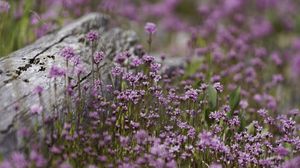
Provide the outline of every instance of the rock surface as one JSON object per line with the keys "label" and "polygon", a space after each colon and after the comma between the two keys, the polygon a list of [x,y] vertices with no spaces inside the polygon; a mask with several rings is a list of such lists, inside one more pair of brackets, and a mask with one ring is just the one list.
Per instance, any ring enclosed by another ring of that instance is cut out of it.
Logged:
{"label": "rock surface", "polygon": [[66,62],[59,54],[61,49],[66,46],[73,47],[84,63],[87,72],[80,82],[83,83],[90,79],[91,69],[90,62],[91,49],[84,41],[85,34],[91,30],[99,31],[100,39],[97,46],[98,50],[104,51],[106,55],[105,59],[101,65],[100,72],[102,80],[107,84],[111,82],[109,77],[109,73],[115,53],[127,50],[133,50],[133,46],[137,41],[137,37],[133,31],[124,31],[118,28],[114,28],[109,25],[109,17],[98,13],[93,13],[85,16],[55,32],[41,38],[31,45],[19,50],[4,58],[0,59],[0,154],[6,155],[12,150],[17,148],[18,140],[17,129],[26,124],[26,120],[30,106],[39,102],[38,96],[33,94],[33,90],[37,85],[44,87],[43,97],[48,113],[51,113],[51,108],[54,102],[60,102],[63,97],[64,83],[61,79],[57,81],[58,86],[56,98],[51,91],[51,86],[53,82],[48,76],[50,67],[54,64],[64,67]]}

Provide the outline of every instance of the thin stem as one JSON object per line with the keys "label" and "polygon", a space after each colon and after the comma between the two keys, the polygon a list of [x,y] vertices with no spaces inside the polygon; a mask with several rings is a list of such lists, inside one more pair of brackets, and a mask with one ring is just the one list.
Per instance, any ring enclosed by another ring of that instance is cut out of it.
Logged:
{"label": "thin stem", "polygon": [[94,59],[93,61],[94,50],[93,43],[92,45],[92,52],[91,57],[92,71],[92,80],[93,84],[91,85],[94,85],[95,76],[94,73]]}
{"label": "thin stem", "polygon": [[150,54],[151,52],[151,48],[152,38],[152,34],[150,32],[148,40],[149,52]]}
{"label": "thin stem", "polygon": [[81,97],[81,85],[80,78],[80,74],[78,74],[77,78],[78,76],[78,96],[80,100]]}

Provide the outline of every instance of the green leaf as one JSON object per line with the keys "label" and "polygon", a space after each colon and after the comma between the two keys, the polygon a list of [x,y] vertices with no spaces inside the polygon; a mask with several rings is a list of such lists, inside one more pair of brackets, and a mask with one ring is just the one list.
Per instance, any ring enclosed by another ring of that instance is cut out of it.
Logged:
{"label": "green leaf", "polygon": [[247,131],[248,133],[252,135],[254,135],[255,131],[254,124],[252,121],[247,127],[246,125]]}
{"label": "green leaf", "polygon": [[239,87],[235,89],[230,95],[229,100],[229,104],[231,109],[231,113],[230,111],[229,115],[231,118],[232,114],[237,107],[238,107],[240,100],[240,94],[241,88]]}
{"label": "green leaf", "polygon": [[204,115],[205,119],[205,120],[208,125],[211,125],[212,121],[209,117],[209,116],[211,112],[216,110],[217,108],[217,92],[215,88],[211,85],[209,85],[207,89],[208,103],[208,108],[205,109],[205,114],[204,112],[205,116]]}
{"label": "green leaf", "polygon": [[245,127],[246,122],[245,124],[245,118],[243,114],[244,113],[241,113],[239,114],[240,126],[238,131],[240,132],[244,131]]}
{"label": "green leaf", "polygon": [[210,111],[215,111],[217,107],[217,90],[211,85],[209,85],[208,88],[207,92],[208,94],[208,99],[209,107]]}
{"label": "green leaf", "polygon": [[212,119],[209,118],[209,116],[211,112],[209,109],[206,109],[205,112],[205,120],[208,126],[210,126],[212,123],[213,122]]}

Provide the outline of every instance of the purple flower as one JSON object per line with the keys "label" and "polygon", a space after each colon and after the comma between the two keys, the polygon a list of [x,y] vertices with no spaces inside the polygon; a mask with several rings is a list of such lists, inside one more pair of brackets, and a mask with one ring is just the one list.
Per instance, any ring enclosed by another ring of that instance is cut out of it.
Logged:
{"label": "purple flower", "polygon": [[69,60],[76,56],[74,49],[70,47],[64,47],[61,51],[61,56],[65,58],[67,60]]}
{"label": "purple flower", "polygon": [[186,91],[185,95],[185,99],[193,99],[191,100],[196,101],[198,98],[198,94],[197,90],[191,89],[187,91]]}
{"label": "purple flower", "polygon": [[91,31],[87,33],[86,38],[89,42],[93,42],[97,41],[99,37],[98,32],[94,31]]}
{"label": "purple flower", "polygon": [[150,148],[150,153],[157,156],[164,158],[167,157],[168,153],[167,154],[166,146],[164,144],[160,144],[156,143]]}
{"label": "purple flower", "polygon": [[86,71],[85,67],[81,64],[77,64],[79,65],[76,65],[74,70],[76,75],[80,75],[85,73]]}
{"label": "purple flower", "polygon": [[65,69],[62,68],[55,65],[52,65],[52,66],[49,73],[49,77],[51,78],[55,78],[60,77],[65,75]]}
{"label": "purple flower", "polygon": [[56,26],[55,24],[50,22],[45,22],[47,23],[44,23],[38,27],[35,31],[35,33],[37,37],[41,37],[46,34],[52,30],[53,30],[57,27]]}
{"label": "purple flower", "polygon": [[46,161],[44,157],[36,151],[34,150],[33,149],[30,153],[30,160],[34,162],[36,167],[42,167],[46,166],[47,161]]}
{"label": "purple flower", "polygon": [[272,61],[277,65],[282,65],[283,62],[278,52],[273,52],[271,55]]}
{"label": "purple flower", "polygon": [[222,166],[223,165],[214,163],[210,165],[209,168],[222,168]]}
{"label": "purple flower", "polygon": [[145,63],[149,63],[149,64],[153,62],[155,61],[153,60],[155,60],[153,56],[145,55],[144,55],[142,59],[143,59]]}
{"label": "purple flower", "polygon": [[100,51],[101,52],[96,52],[94,55],[94,62],[95,64],[99,64],[104,58],[104,52]]}
{"label": "purple flower", "polygon": [[213,86],[219,93],[223,92],[223,85],[219,82],[217,82],[213,84]]}
{"label": "purple flower", "polygon": [[22,153],[16,152],[14,152],[11,156],[11,164],[12,162],[14,166],[12,167],[21,168],[25,168],[29,165],[28,164],[26,160],[25,157]]}
{"label": "purple flower", "polygon": [[11,161],[5,160],[4,161],[0,163],[0,168],[13,168],[13,165],[9,162]]}
{"label": "purple flower", "polygon": [[127,56],[126,52],[121,52],[123,53],[118,53],[115,58],[115,62],[121,64],[123,64],[128,57]]}
{"label": "purple flower", "polygon": [[37,104],[35,104],[31,106],[30,109],[31,114],[36,115],[36,114],[40,114],[43,110],[43,107]]}
{"label": "purple flower", "polygon": [[126,147],[129,143],[129,137],[120,136],[120,142],[122,146],[122,147]]}
{"label": "purple flower", "polygon": [[0,14],[3,13],[7,13],[8,12],[10,8],[10,4],[8,2],[0,0]]}
{"label": "purple flower", "polygon": [[177,164],[175,160],[170,160],[172,161],[169,161],[166,165],[167,168],[177,168]]}
{"label": "purple flower", "polygon": [[281,167],[282,168],[294,168],[299,167],[300,163],[300,156],[298,156],[294,158],[285,162]]}
{"label": "purple flower", "polygon": [[41,86],[36,86],[33,91],[35,93],[33,94],[38,94],[39,95],[43,92],[44,88]]}
{"label": "purple flower", "polygon": [[62,152],[62,151],[59,147],[53,146],[50,148],[50,151],[54,154],[61,154]]}
{"label": "purple flower", "polygon": [[140,144],[145,143],[145,142],[148,137],[148,133],[144,130],[138,130],[135,135],[136,141]]}
{"label": "purple flower", "polygon": [[132,67],[137,67],[143,64],[143,61],[141,59],[137,58],[133,58],[130,64]]}
{"label": "purple flower", "polygon": [[157,63],[151,63],[150,67],[152,72],[158,72],[160,70],[161,64]]}
{"label": "purple flower", "polygon": [[112,75],[115,76],[119,76],[123,73],[123,69],[121,67],[117,66],[113,68],[112,71]]}
{"label": "purple flower", "polygon": [[289,150],[285,148],[282,146],[278,146],[278,147],[274,149],[277,154],[284,157],[285,155],[286,157],[289,153]]}
{"label": "purple flower", "polygon": [[30,135],[30,131],[27,127],[23,127],[19,129],[18,132],[18,136],[25,137],[23,138],[28,138]]}
{"label": "purple flower", "polygon": [[156,24],[150,22],[146,23],[146,24],[144,28],[146,32],[150,34],[154,34],[156,31]]}
{"label": "purple flower", "polygon": [[58,167],[61,168],[72,168],[72,166],[68,163],[63,163]]}

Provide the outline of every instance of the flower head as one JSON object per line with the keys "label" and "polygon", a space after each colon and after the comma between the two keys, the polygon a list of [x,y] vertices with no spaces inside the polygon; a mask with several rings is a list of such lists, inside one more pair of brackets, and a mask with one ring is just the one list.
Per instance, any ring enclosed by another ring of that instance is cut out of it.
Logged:
{"label": "flower head", "polygon": [[74,70],[77,75],[80,75],[86,72],[86,71],[85,67],[81,64],[77,64],[79,65],[76,65]]}
{"label": "flower head", "polygon": [[87,33],[86,38],[89,42],[93,42],[97,41],[99,37],[98,32],[94,31],[91,31]]}
{"label": "flower head", "polygon": [[279,147],[275,148],[275,151],[278,155],[283,156],[287,156],[289,153],[288,149],[287,149],[282,146],[277,146]]}
{"label": "flower head", "polygon": [[94,55],[94,63],[99,64],[104,58],[104,52],[100,51],[101,52],[96,52]]}
{"label": "flower head", "polygon": [[64,76],[65,74],[65,70],[62,68],[55,65],[53,65],[50,70],[49,75],[50,78],[54,78]]}
{"label": "flower head", "polygon": [[30,109],[31,114],[35,115],[36,114],[40,114],[42,112],[43,108],[43,107],[37,104],[35,104],[31,106]]}
{"label": "flower head", "polygon": [[141,144],[142,143],[144,143],[148,136],[147,132],[144,130],[140,130],[136,132],[135,137],[137,142]]}
{"label": "flower head", "polygon": [[73,48],[69,47],[64,47],[61,51],[61,56],[68,60],[74,58],[75,56],[75,52]]}
{"label": "flower head", "polygon": [[28,164],[25,158],[24,154],[18,152],[14,152],[11,156],[11,164],[12,162],[14,166],[12,167],[25,168],[29,165]]}
{"label": "flower head", "polygon": [[41,86],[36,86],[34,89],[33,93],[34,91],[34,93],[39,95],[43,92],[44,88]]}
{"label": "flower head", "polygon": [[146,23],[145,27],[144,27],[146,32],[150,34],[154,34],[155,33],[157,29],[156,28],[156,24],[149,22],[147,23]]}

